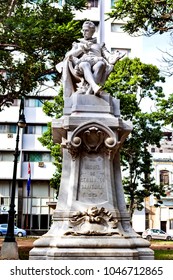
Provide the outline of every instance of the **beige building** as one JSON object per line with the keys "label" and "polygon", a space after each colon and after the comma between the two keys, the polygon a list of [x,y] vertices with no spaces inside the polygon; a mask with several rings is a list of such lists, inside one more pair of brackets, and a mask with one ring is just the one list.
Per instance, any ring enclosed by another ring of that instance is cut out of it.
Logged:
{"label": "beige building", "polygon": [[169,130],[164,130],[164,136],[161,142],[161,147],[159,148],[153,146],[150,151],[153,157],[154,175],[157,184],[163,184],[165,187],[166,197],[162,197],[162,202],[164,202],[157,207],[154,206],[157,202],[155,198],[151,197],[146,200],[146,228],[158,228],[173,234],[173,131]]}

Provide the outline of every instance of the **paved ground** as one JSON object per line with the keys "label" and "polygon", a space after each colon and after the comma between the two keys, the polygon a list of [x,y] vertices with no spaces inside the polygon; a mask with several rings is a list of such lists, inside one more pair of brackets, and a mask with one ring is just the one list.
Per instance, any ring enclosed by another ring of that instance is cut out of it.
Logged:
{"label": "paved ground", "polygon": [[158,250],[167,250],[165,249],[169,250],[173,250],[173,244],[171,245],[172,244],[165,245],[167,244],[162,245],[156,244],[151,244],[151,249],[155,250],[153,249]]}
{"label": "paved ground", "polygon": [[[19,247],[28,247],[32,248],[33,246],[33,242],[40,237],[28,237],[26,238],[16,238],[16,240],[18,244]],[[158,250],[162,249],[162,250],[164,249],[173,250],[173,241],[168,242],[166,241],[162,241],[160,245],[160,242],[157,243],[155,240],[151,245],[151,249],[158,249]],[[2,244],[2,243],[4,239],[3,237],[0,237],[0,248]]]}
{"label": "paved ground", "polygon": [[[34,240],[38,239],[36,238],[32,238],[28,237],[26,238],[16,238],[16,240],[19,248],[20,247],[31,247],[32,249],[33,245]],[[0,248],[4,239],[2,236],[0,239]]]}

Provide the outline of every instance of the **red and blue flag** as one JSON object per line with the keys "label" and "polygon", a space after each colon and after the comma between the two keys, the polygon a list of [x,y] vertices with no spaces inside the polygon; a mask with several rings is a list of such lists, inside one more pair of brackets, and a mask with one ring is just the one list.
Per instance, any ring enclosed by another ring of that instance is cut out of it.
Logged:
{"label": "red and blue flag", "polygon": [[30,162],[28,162],[28,174],[27,187],[27,196],[31,195],[30,194],[31,182],[31,169]]}

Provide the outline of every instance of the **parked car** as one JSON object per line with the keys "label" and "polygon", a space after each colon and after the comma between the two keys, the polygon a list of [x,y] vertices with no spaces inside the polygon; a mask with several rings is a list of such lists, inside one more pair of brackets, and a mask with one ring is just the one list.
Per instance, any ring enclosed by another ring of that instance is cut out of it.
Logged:
{"label": "parked car", "polygon": [[149,229],[145,230],[142,234],[142,237],[150,241],[150,240],[154,239],[167,240],[173,240],[173,236],[169,234],[168,234],[162,230],[158,229]]}
{"label": "parked car", "polygon": [[[14,235],[18,236],[19,237],[26,236],[26,231],[17,227],[18,226],[14,226]],[[6,235],[7,231],[8,224],[0,224],[0,236],[5,235]]]}

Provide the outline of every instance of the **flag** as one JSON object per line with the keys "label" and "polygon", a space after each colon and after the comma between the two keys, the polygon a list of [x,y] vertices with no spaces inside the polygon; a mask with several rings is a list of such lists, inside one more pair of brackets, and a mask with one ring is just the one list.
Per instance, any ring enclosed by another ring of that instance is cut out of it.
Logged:
{"label": "flag", "polygon": [[31,195],[30,194],[31,178],[31,171],[30,162],[28,162],[28,174],[27,187],[27,196]]}

